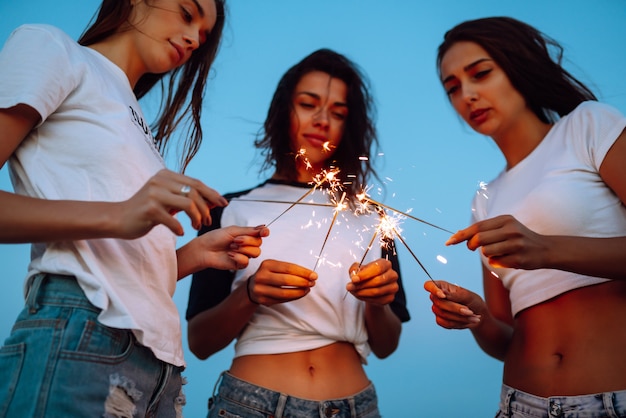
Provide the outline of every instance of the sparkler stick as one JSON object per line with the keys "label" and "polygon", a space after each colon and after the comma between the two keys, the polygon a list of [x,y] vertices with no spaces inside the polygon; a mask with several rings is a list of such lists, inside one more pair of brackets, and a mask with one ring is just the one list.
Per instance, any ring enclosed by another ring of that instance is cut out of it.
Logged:
{"label": "sparkler stick", "polygon": [[432,277],[429,273],[425,267],[418,258],[413,252],[400,234],[394,228],[395,234],[402,243],[413,257],[415,260],[426,274],[431,281],[439,288],[441,288],[439,286]]}
{"label": "sparkler stick", "polygon": [[305,202],[299,201],[297,202],[278,200],[252,199],[242,198],[237,198],[232,201],[245,201],[252,202],[275,203],[283,204],[306,205],[312,206],[329,207],[334,207],[335,205],[328,203]]}
{"label": "sparkler stick", "polygon": [[358,268],[359,269],[360,269],[370,249],[372,248],[374,241],[376,238],[379,232],[378,229],[375,229],[375,231],[364,253],[362,258],[359,263]]}
{"label": "sparkler stick", "polygon": [[299,198],[299,199],[294,202],[287,208],[281,213],[266,225],[266,227],[268,227],[282,216],[300,202],[304,199],[315,190],[316,186],[314,186]]}
{"label": "sparkler stick", "polygon": [[336,220],[339,212],[347,207],[343,202],[346,195],[344,191],[340,200],[337,204],[335,208],[334,214],[332,219],[328,230],[322,246],[318,255],[315,265],[313,269],[315,271],[321,257],[326,244]]}
{"label": "sparkler stick", "polygon": [[389,206],[376,201],[372,199],[368,196],[363,196],[362,199],[372,204],[392,211],[402,215],[433,227],[446,232],[452,234],[455,233],[444,228],[438,226],[404,212],[398,210]]}

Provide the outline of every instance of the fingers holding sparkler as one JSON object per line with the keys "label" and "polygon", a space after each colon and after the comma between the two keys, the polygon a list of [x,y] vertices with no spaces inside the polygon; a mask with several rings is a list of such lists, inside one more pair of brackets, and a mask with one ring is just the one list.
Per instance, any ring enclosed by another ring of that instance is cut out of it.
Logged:
{"label": "fingers holding sparkler", "polygon": [[250,300],[254,303],[270,306],[299,299],[307,295],[315,284],[318,276],[314,271],[299,265],[292,263],[268,259],[263,261],[255,274],[248,279],[247,286],[248,293]]}
{"label": "fingers holding sparkler", "polygon": [[474,293],[462,287],[443,281],[434,282],[428,281],[424,284],[424,289],[430,293],[430,299],[432,303],[432,310],[436,317],[436,323],[444,328],[451,329],[459,329],[472,328],[478,325],[481,321],[482,317],[481,312],[486,312],[487,308],[485,303],[481,297]]}
{"label": "fingers holding sparkler", "polygon": [[392,263],[388,260],[382,258],[362,266],[355,262],[349,269],[351,281],[346,286],[346,290],[359,299],[371,303],[379,305],[385,305],[391,303],[394,299],[395,295],[399,289],[398,280],[398,274],[392,267]]}

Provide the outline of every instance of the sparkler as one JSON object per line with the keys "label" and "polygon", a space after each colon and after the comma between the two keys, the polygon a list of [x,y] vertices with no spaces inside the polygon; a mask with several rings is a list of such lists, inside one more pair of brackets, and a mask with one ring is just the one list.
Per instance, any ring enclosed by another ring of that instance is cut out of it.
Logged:
{"label": "sparkler", "polygon": [[335,208],[333,217],[326,235],[316,261],[315,265],[313,269],[315,271],[317,267],[330,234],[339,212],[345,209],[348,206],[342,202],[344,201],[346,194],[347,193],[343,192],[342,196]]}
{"label": "sparkler", "polygon": [[338,169],[332,169],[330,170],[324,170],[313,178],[313,187],[303,194],[300,198],[293,202],[281,213],[266,225],[268,227],[277,220],[312,193],[319,187],[321,187],[327,183],[331,191],[337,191],[340,187],[339,181],[337,179]]}

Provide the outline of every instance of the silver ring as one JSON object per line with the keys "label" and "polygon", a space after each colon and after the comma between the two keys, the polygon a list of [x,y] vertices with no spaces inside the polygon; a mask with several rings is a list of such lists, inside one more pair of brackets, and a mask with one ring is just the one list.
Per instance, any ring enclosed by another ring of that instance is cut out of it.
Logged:
{"label": "silver ring", "polygon": [[188,196],[191,190],[191,186],[187,185],[183,185],[180,190],[180,194],[186,197]]}

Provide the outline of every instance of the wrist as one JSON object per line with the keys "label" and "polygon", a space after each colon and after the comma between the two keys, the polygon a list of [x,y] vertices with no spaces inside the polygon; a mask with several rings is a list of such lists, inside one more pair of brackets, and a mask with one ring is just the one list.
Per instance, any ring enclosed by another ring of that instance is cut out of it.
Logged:
{"label": "wrist", "polygon": [[248,299],[252,304],[256,305],[260,305],[260,303],[259,302],[254,300],[252,294],[250,287],[251,283],[251,279],[255,276],[253,275],[249,277],[248,278],[246,282],[246,291],[248,298]]}

